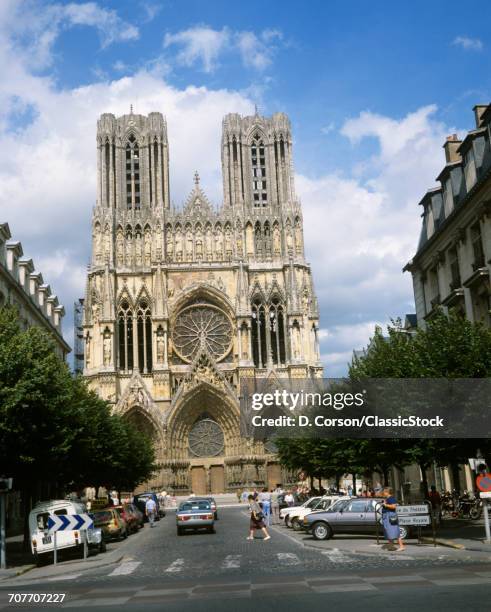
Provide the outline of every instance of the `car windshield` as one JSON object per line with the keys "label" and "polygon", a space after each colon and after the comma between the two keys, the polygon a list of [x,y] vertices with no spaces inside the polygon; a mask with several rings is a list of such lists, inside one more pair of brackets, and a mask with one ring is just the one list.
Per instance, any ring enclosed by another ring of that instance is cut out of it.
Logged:
{"label": "car windshield", "polygon": [[211,508],[210,503],[204,500],[202,501],[190,502],[186,502],[182,504],[179,508],[179,511],[206,510],[210,510]]}
{"label": "car windshield", "polygon": [[98,512],[94,513],[94,523],[102,523],[107,522],[112,520],[112,515],[110,511],[100,511],[102,512]]}
{"label": "car windshield", "polygon": [[349,502],[349,500],[338,500],[338,501],[334,503],[331,507],[329,507],[327,511],[330,512],[338,512],[344,508]]}
{"label": "car windshield", "polygon": [[319,498],[313,498],[305,503],[305,507],[308,508],[315,508],[319,503]]}

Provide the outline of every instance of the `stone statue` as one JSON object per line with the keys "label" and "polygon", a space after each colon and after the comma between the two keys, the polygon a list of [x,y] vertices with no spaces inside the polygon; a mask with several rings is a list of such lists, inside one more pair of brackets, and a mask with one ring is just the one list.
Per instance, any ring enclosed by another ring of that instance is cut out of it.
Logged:
{"label": "stone statue", "polygon": [[199,262],[203,259],[203,242],[201,229],[198,229],[196,233],[196,258]]}
{"label": "stone statue", "polygon": [[281,237],[280,230],[278,224],[273,225],[273,247],[274,255],[281,255]]}
{"label": "stone statue", "polygon": [[213,252],[212,235],[212,231],[210,226],[208,226],[206,230],[205,243],[205,244],[207,259],[210,260],[213,258]]}
{"label": "stone statue", "polygon": [[158,363],[163,363],[164,361],[165,348],[164,343],[165,343],[164,338],[164,333],[162,329],[158,329],[160,330],[157,333],[157,359]]}
{"label": "stone statue", "polygon": [[96,264],[102,264],[102,244],[101,229],[99,223],[96,223],[94,228],[93,237],[94,255],[94,259]]}
{"label": "stone statue", "polygon": [[131,267],[132,263],[132,235],[130,231],[129,230],[126,234],[126,258],[125,256],[126,261],[125,262],[127,267]]}
{"label": "stone statue", "polygon": [[291,253],[293,249],[293,238],[291,226],[290,224],[287,224],[286,229],[286,240],[288,252]]}
{"label": "stone statue", "polygon": [[223,239],[222,230],[220,226],[217,226],[215,232],[215,252],[217,260],[222,260],[223,256]]}
{"label": "stone statue", "polygon": [[193,236],[190,228],[189,227],[186,233],[186,257],[188,261],[192,261],[193,259]]}
{"label": "stone statue", "polygon": [[233,252],[232,243],[231,230],[229,226],[227,226],[225,230],[225,250],[227,258],[231,258]]}
{"label": "stone statue", "polygon": [[236,240],[237,256],[240,260],[243,256],[243,239],[242,228],[239,222],[238,221],[236,228]]}
{"label": "stone statue", "polygon": [[111,345],[111,335],[109,331],[104,333],[103,342],[103,362],[104,366],[109,366],[111,363],[111,352],[112,354]]}
{"label": "stone statue", "polygon": [[152,239],[151,230],[147,227],[145,230],[144,243],[144,256],[145,266],[150,266],[151,264]]}
{"label": "stone statue", "polygon": [[173,250],[173,239],[172,232],[171,228],[168,228],[166,232],[166,252],[167,258],[170,262],[172,260]]}
{"label": "stone statue", "polygon": [[92,305],[92,318],[94,323],[97,323],[99,320],[100,311],[100,307],[98,303],[96,302],[95,301]]}
{"label": "stone statue", "polygon": [[142,265],[142,236],[139,230],[136,234],[135,247],[135,257],[137,267]]}
{"label": "stone statue", "polygon": [[175,233],[175,249],[176,257],[178,261],[182,261],[182,236],[181,229],[178,227]]}
{"label": "stone statue", "polygon": [[90,335],[88,333],[85,339],[85,361],[86,367],[89,367],[91,354],[90,355],[91,343]]}
{"label": "stone statue", "polygon": [[161,261],[162,255],[162,230],[160,224],[161,223],[157,223],[156,229],[156,233],[155,250],[156,255],[155,259],[158,261]]}

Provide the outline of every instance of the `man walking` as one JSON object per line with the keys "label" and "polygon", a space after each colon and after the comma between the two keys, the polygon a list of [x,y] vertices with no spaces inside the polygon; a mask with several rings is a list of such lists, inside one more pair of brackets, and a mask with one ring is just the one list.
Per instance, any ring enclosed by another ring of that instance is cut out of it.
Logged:
{"label": "man walking", "polygon": [[151,497],[146,501],[145,508],[145,512],[150,524],[150,527],[153,528],[157,510],[157,506],[155,501]]}

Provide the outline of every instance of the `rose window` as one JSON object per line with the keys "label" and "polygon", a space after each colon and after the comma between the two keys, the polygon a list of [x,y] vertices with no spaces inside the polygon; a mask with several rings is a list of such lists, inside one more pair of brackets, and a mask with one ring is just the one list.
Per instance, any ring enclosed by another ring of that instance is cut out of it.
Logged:
{"label": "rose window", "polygon": [[172,340],[176,352],[183,361],[191,362],[201,347],[205,348],[217,361],[224,358],[230,350],[232,341],[232,326],[227,316],[219,309],[214,306],[206,304],[196,304],[186,308],[177,315],[172,332]]}
{"label": "rose window", "polygon": [[224,446],[224,435],[219,425],[213,420],[207,418],[197,421],[189,433],[189,449],[192,454],[198,457],[203,457],[216,456],[222,453]]}

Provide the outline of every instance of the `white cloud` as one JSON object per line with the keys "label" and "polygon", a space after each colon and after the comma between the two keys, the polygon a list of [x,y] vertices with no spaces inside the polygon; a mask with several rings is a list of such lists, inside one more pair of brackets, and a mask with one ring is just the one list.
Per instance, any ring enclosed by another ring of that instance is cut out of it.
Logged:
{"label": "white cloud", "polygon": [[354,147],[362,148],[366,137],[376,138],[378,153],[366,158],[362,171],[349,177],[327,171],[324,175],[316,178],[298,175],[295,183],[303,204],[306,251],[311,264],[320,304],[321,326],[325,330],[320,339],[328,375],[338,375],[345,372],[345,363],[351,360],[352,351],[366,346],[376,323],[388,322],[392,318],[414,311],[411,276],[401,272],[402,267],[414,254],[420,229],[420,212],[417,205],[426,189],[434,185],[434,180],[444,164],[441,147],[446,135],[454,130],[435,120],[436,107],[432,106],[419,109],[399,120],[367,112],[346,121],[340,132],[350,139]]}
{"label": "white cloud", "polygon": [[164,38],[164,47],[167,48],[172,45],[177,45],[181,48],[177,55],[177,60],[182,64],[186,66],[191,66],[197,61],[202,62],[203,70],[208,73],[215,69],[217,60],[222,50],[228,46],[230,37],[228,29],[217,30],[204,26],[197,26],[174,34],[167,33]]}
{"label": "white cloud", "polygon": [[96,2],[76,3],[54,3],[42,4],[32,0],[4,0],[0,5],[0,27],[3,33],[2,43],[7,47],[14,48],[22,60],[32,68],[39,69],[45,68],[51,65],[53,61],[53,47],[58,37],[62,31],[76,26],[85,26],[94,28],[98,32],[102,49],[116,42],[127,42],[139,38],[139,32],[137,28],[121,19],[115,11],[101,7]]}
{"label": "white cloud", "polygon": [[282,39],[282,34],[278,30],[270,29],[265,30],[258,34],[251,31],[233,31],[225,27],[220,30],[216,30],[205,25],[200,25],[172,34],[167,32],[164,38],[164,49],[175,45],[179,47],[176,58],[179,63],[189,67],[199,62],[206,73],[212,72],[217,68],[219,57],[225,52],[238,52],[245,67],[261,71],[271,65],[274,53],[276,49],[274,42]]}
{"label": "white cloud", "polygon": [[325,135],[327,135],[334,131],[336,126],[335,126],[334,122],[331,122],[325,126],[324,125],[321,129],[321,133]]}
{"label": "white cloud", "polygon": [[473,38],[466,36],[458,36],[453,40],[452,45],[459,46],[465,50],[477,51],[481,51],[484,46],[482,42],[479,38]]}

